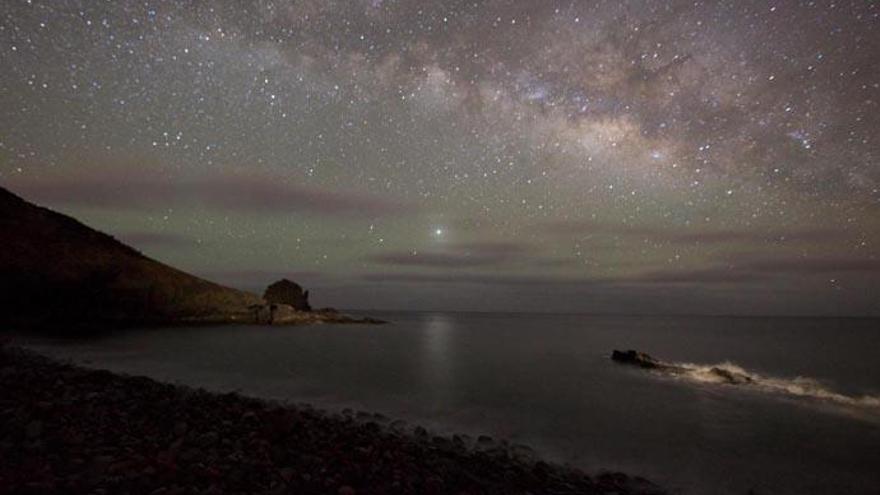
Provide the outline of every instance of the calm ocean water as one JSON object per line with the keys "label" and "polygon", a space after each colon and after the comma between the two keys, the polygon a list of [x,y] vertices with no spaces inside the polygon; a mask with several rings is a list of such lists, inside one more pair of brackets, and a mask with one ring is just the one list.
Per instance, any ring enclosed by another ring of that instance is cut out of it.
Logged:
{"label": "calm ocean water", "polygon": [[[394,323],[382,326],[230,327],[126,331],[82,342],[28,337],[19,340],[42,352],[95,366],[219,390],[311,403],[330,409],[351,407],[423,424],[439,432],[486,434],[531,446],[543,456],[595,472],[604,468],[645,476],[680,494],[800,494],[879,494],[880,483],[880,320],[856,319],[649,317],[609,317],[503,314],[373,313]],[[695,364],[688,375],[671,377],[615,364],[608,357],[613,348],[642,350],[666,361]],[[704,365],[716,365],[750,374],[755,382],[745,387],[715,383]]]}

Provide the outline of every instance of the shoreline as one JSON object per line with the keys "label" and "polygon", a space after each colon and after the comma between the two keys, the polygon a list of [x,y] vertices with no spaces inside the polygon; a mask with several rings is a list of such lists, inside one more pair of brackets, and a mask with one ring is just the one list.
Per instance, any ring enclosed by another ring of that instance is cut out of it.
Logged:
{"label": "shoreline", "polygon": [[[328,324],[351,325],[384,325],[392,322],[369,316],[354,316],[340,312],[322,311],[298,312],[271,323],[256,321],[251,313],[216,314],[175,318],[134,318],[79,320],[74,323],[52,319],[0,318],[0,325],[19,331],[27,331],[62,337],[67,336],[75,338],[110,332],[123,328],[133,328],[146,329],[154,327],[245,326],[278,327],[278,328]],[[57,330],[64,325],[65,331]]]}
{"label": "shoreline", "polygon": [[394,493],[476,494],[519,493],[657,495],[665,492],[642,478],[611,472],[590,476],[577,469],[537,460],[502,441],[464,435],[435,436],[424,428],[362,412],[331,413],[305,405],[291,405],[229,393],[219,393],[60,362],[21,347],[0,344],[0,459],[0,493],[138,493],[163,494],[186,493],[299,493],[365,494]]}

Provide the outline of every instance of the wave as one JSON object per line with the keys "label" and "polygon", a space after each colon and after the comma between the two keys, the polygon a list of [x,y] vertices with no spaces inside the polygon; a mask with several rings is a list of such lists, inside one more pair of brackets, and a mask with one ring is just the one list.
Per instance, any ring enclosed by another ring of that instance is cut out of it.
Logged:
{"label": "wave", "polygon": [[804,377],[785,378],[761,375],[730,362],[709,365],[688,363],[662,362],[656,371],[696,382],[739,386],[766,392],[825,401],[848,406],[876,409],[880,409],[880,396],[868,395],[848,395],[835,391],[816,379]]}

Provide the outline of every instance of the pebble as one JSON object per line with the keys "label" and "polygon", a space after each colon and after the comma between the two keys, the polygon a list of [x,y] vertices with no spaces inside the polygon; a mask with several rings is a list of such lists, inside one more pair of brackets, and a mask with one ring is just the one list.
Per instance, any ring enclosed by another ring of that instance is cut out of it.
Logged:
{"label": "pebble", "polygon": [[28,424],[25,431],[26,435],[29,439],[33,439],[38,437],[41,435],[43,428],[42,422],[36,420],[29,423]]}

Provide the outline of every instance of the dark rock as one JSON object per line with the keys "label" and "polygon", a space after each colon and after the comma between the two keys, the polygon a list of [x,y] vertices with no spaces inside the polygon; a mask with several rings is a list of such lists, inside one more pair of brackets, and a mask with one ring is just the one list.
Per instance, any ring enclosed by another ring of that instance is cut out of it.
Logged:
{"label": "dark rock", "polygon": [[311,307],[308,300],[309,292],[304,290],[301,286],[287,279],[283,279],[268,286],[264,293],[263,298],[270,304],[281,304],[288,305],[299,311],[311,311]]}
{"label": "dark rock", "polygon": [[645,368],[660,368],[662,363],[649,355],[648,354],[633,350],[621,351],[615,349],[612,353],[611,359],[620,363],[635,365]]}

